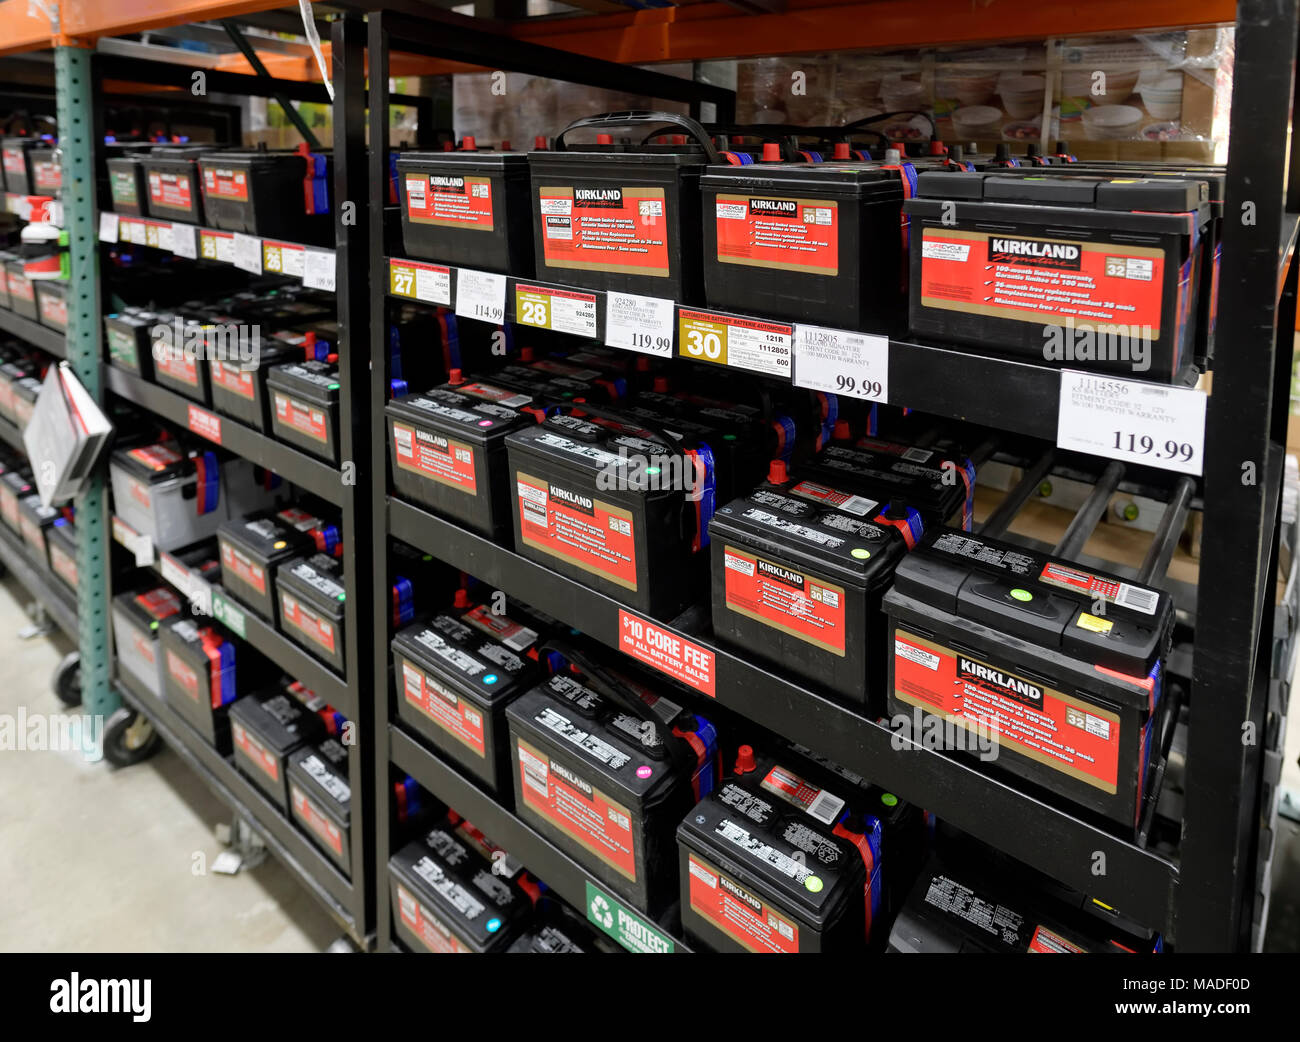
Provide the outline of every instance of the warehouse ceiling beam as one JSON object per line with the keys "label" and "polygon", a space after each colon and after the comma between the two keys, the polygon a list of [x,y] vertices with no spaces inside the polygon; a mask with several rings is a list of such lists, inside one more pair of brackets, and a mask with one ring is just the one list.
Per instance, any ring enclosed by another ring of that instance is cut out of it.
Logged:
{"label": "warehouse ceiling beam", "polygon": [[[221,23],[228,36],[253,68],[257,77],[271,84],[275,82],[236,23],[228,19]],[[313,151],[320,151],[320,143],[306,122],[287,96],[280,89],[272,87],[271,97],[280,105],[286,116]]]}

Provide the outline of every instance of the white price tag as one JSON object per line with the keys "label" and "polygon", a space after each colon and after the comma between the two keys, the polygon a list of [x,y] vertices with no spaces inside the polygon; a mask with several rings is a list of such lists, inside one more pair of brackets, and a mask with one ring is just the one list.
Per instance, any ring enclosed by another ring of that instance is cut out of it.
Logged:
{"label": "white price tag", "polygon": [[263,271],[262,259],[262,244],[260,239],[240,233],[235,233],[233,241],[234,245],[234,255],[233,262],[236,267],[255,275],[261,275]]}
{"label": "white price tag", "polygon": [[331,292],[335,292],[335,276],[336,268],[334,251],[307,249],[305,253],[302,281],[305,287]]}
{"label": "white price tag", "polygon": [[455,311],[457,316],[501,324],[505,317],[505,300],[507,276],[462,268],[457,270],[457,287]]}
{"label": "white price tag", "polygon": [[605,341],[607,346],[667,357],[672,355],[674,332],[674,302],[668,299],[639,296],[609,291],[606,295],[606,318]]}
{"label": "white price tag", "polygon": [[134,533],[133,542],[133,550],[136,566],[141,567],[151,567],[154,561],[154,548],[150,537],[144,533]]}
{"label": "white price tag", "polygon": [[1073,371],[1061,372],[1057,443],[1058,447],[1122,461],[1196,475],[1203,471],[1205,426],[1207,396],[1203,391]]}
{"label": "white price tag", "polygon": [[888,402],[888,378],[889,340],[885,336],[806,325],[796,325],[793,381],[796,386],[834,394],[880,402]]}
{"label": "white price tag", "polygon": [[113,243],[118,243],[119,215],[113,212],[100,212],[99,217],[98,237],[100,242]]}
{"label": "white price tag", "polygon": [[591,338],[597,335],[596,294],[517,283],[515,289],[515,321],[520,324]]}
{"label": "white price tag", "polygon": [[197,240],[195,227],[187,224],[174,222],[172,225],[171,248],[174,255],[191,259],[197,259]]}

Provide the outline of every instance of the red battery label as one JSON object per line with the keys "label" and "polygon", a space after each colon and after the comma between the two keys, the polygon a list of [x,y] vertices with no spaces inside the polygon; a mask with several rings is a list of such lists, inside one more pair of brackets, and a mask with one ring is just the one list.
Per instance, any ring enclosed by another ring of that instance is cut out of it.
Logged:
{"label": "red battery label", "polygon": [[1150,615],[1155,613],[1158,603],[1158,592],[1115,580],[1109,579],[1056,562],[1048,562],[1038,577],[1042,582],[1075,592],[1080,592],[1100,600]]}
{"label": "red battery label", "polygon": [[407,703],[421,712],[442,730],[474,752],[478,757],[485,758],[486,753],[483,718],[481,713],[404,657],[401,661],[403,680],[403,692]]}
{"label": "red battery label", "polygon": [[520,738],[518,742],[519,773],[524,802],[580,845],[632,882],[636,882],[635,841],[629,810],[606,796],[587,781]]}
{"label": "red battery label", "polygon": [[23,300],[34,301],[34,288],[30,280],[23,275],[11,271],[6,273],[6,281],[11,296],[16,296]]}
{"label": "red battery label", "polygon": [[162,172],[151,172],[148,177],[150,205],[154,206],[190,212],[193,204],[191,185],[189,176],[185,174]]}
{"label": "red battery label", "polygon": [[490,180],[486,177],[451,175],[426,175],[406,174],[405,181],[408,219],[414,223],[489,231],[494,230],[494,211]]}
{"label": "red battery label", "polygon": [[75,559],[69,556],[60,548],[51,543],[50,550],[50,557],[52,569],[73,587],[77,587],[77,572]]}
{"label": "red battery label", "polygon": [[782,197],[759,197],[746,195],[718,194],[716,204],[717,257],[718,262],[834,276],[838,274],[838,207],[835,201]]}
{"label": "red battery label", "polygon": [[165,374],[172,379],[193,387],[197,387],[199,381],[196,358],[178,350],[162,350],[155,353],[155,360],[158,371]]}
{"label": "red battery label", "polygon": [[1142,334],[1156,340],[1161,331],[1165,252],[1155,248],[1043,238],[1033,238],[951,229],[927,228],[923,230],[920,303],[926,307],[1032,323],[1057,322],[1071,318],[1086,322],[1151,327]]}
{"label": "red battery label", "polygon": [[894,633],[894,694],[900,701],[928,710],[975,734],[996,734],[998,741],[1012,745],[1016,752],[1113,795],[1117,790],[1120,750],[1120,717],[1109,709],[1071,697],[991,663],[969,656],[900,629]]}
{"label": "red battery label", "polygon": [[718,868],[691,851],[688,858],[690,908],[750,952],[791,954],[799,952],[799,927],[787,916],[742,887]]}
{"label": "red battery label", "polygon": [[400,918],[407,927],[412,930],[430,952],[442,954],[472,954],[472,950],[463,945],[455,935],[412,894],[399,882],[396,886]]}
{"label": "red battery label", "polygon": [[726,606],[733,611],[796,637],[823,650],[844,657],[846,646],[845,592],[842,587],[823,582],[789,566],[777,563],[728,545],[724,547],[724,589]]}
{"label": "red battery label", "polygon": [[290,787],[292,806],[299,818],[338,856],[342,856],[342,834],[337,825],[326,817],[306,794],[295,784],[291,782]]}
{"label": "red battery label", "polygon": [[489,634],[513,651],[520,652],[527,650],[535,644],[539,636],[538,632],[515,621],[506,616],[494,615],[486,604],[478,604],[463,616],[463,621],[472,625]]}
{"label": "red battery label", "polygon": [[628,273],[667,277],[670,273],[667,238],[668,219],[664,189],[651,187],[563,186],[538,188],[544,262],[553,267]]}
{"label": "red battery label", "polygon": [[3,165],[6,173],[26,174],[26,167],[25,148],[4,148],[3,153]]}
{"label": "red battery label", "polygon": [[221,561],[223,570],[231,572],[246,584],[262,594],[266,593],[266,581],[265,570],[229,544],[223,542],[221,546]]}
{"label": "red battery label", "polygon": [[281,610],[283,622],[296,630],[311,642],[333,654],[337,648],[334,625],[303,604],[291,594],[281,591]]}
{"label": "red battery label", "polygon": [[51,159],[33,160],[32,166],[33,182],[37,194],[46,193],[57,191],[62,187],[61,166],[59,162]]}
{"label": "red battery label", "polygon": [[521,536],[524,543],[550,555],[564,558],[583,570],[597,574],[629,590],[637,590],[635,539],[632,515],[626,510],[518,471],[516,477]]}
{"label": "red battery label", "polygon": [[1028,948],[1028,953],[1075,954],[1085,953],[1086,950],[1063,937],[1040,925],[1036,927]]}
{"label": "red battery label", "polygon": [[187,695],[195,701],[199,703],[199,679],[197,673],[181,658],[169,648],[166,653],[166,664],[170,677],[178,683]]}
{"label": "red battery label", "polygon": [[301,402],[276,390],[273,397],[276,418],[279,422],[323,444],[328,443],[324,411]]}
{"label": "red battery label", "polygon": [[131,641],[135,652],[151,666],[155,663],[154,643],[141,631],[133,631],[131,635]]}
{"label": "red battery label", "polygon": [[471,495],[477,493],[477,480],[472,447],[439,434],[422,431],[395,421],[392,426],[396,459],[398,468],[461,490]]}
{"label": "red battery label", "polygon": [[42,319],[48,324],[60,328],[66,328],[67,322],[67,306],[65,297],[46,294],[42,296],[40,302],[40,312]]}
{"label": "red battery label", "polygon": [[252,372],[242,370],[239,365],[225,362],[219,362],[212,367],[211,377],[214,384],[221,387],[228,392],[251,401],[255,396],[255,387],[254,376]]}
{"label": "red battery label", "polygon": [[241,750],[273,781],[279,781],[279,761],[266,747],[237,720],[231,720],[233,738],[237,747]]}
{"label": "red battery label", "polygon": [[209,167],[203,169],[204,188],[207,193],[221,199],[240,201],[247,201],[249,197],[246,173],[242,170]]}

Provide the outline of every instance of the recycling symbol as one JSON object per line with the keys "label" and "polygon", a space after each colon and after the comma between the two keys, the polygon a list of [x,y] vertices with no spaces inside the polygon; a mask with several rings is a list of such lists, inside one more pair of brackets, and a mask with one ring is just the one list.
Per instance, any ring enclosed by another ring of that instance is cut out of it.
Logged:
{"label": "recycling symbol", "polygon": [[607,930],[612,928],[614,920],[611,907],[602,894],[596,894],[591,902],[590,911],[595,922]]}

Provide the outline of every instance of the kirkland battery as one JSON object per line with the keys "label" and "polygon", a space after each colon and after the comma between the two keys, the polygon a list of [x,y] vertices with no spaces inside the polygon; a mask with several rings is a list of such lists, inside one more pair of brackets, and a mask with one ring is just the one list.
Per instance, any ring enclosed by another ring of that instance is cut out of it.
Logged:
{"label": "kirkland battery", "polygon": [[488,784],[495,792],[509,796],[512,788],[505,707],[522,692],[531,688],[543,675],[538,659],[529,657],[541,638],[537,630],[507,616],[494,616],[485,604],[462,611],[443,612],[398,631],[391,645],[398,687],[397,716],[459,766]]}
{"label": "kirkland battery", "polygon": [[142,154],[125,153],[107,158],[105,163],[108,177],[112,208],[115,213],[138,216],[149,216],[148,204],[149,188],[145,174]]}
{"label": "kirkland battery", "polygon": [[28,376],[15,381],[12,387],[14,423],[21,429],[25,429],[33,414],[37,400],[43,387],[43,381],[33,376]]}
{"label": "kirkland battery", "polygon": [[507,950],[508,954],[616,954],[626,951],[620,945],[590,927],[580,914],[547,893],[543,893],[535,904],[532,924],[514,940]]}
{"label": "kirkland battery", "polygon": [[278,688],[270,691],[252,694],[235,702],[229,710],[235,765],[260,788],[284,814],[289,814],[285,774],[287,758],[303,746],[321,741],[324,737],[324,727],[318,715]]}
{"label": "kirkland battery", "polygon": [[533,250],[530,225],[529,160],[524,153],[462,151],[458,152],[404,152],[395,160],[401,193],[403,242],[410,256],[519,276],[532,276]]}
{"label": "kirkland battery", "polygon": [[211,150],[200,146],[158,147],[140,157],[148,194],[147,211],[149,216],[160,219],[171,219],[198,225],[205,224],[204,204],[197,163],[198,158]]}
{"label": "kirkland battery", "polygon": [[152,331],[156,325],[168,323],[166,318],[147,310],[127,307],[120,312],[107,314],[104,319],[104,331],[111,364],[148,380],[154,380]]}
{"label": "kirkland battery", "polygon": [[749,166],[709,168],[700,178],[703,205],[705,302],[711,307],[745,311],[846,329],[861,329],[884,334],[898,331],[904,320],[903,244],[900,232],[904,185],[901,169],[831,164],[762,164]]}
{"label": "kirkland battery", "polygon": [[47,532],[47,540],[51,570],[65,585],[68,589],[75,593],[78,586],[78,576],[76,560],[76,542],[75,525],[67,517],[59,516]]}
{"label": "kirkland battery", "polygon": [[885,670],[885,628],[879,602],[898,564],[923,533],[921,515],[889,485],[877,491],[868,481],[828,483],[819,476],[790,478],[783,463],[774,460],[768,482],[718,510],[710,525],[712,552],[712,616],[715,635],[847,698],[858,709],[874,715]]}
{"label": "kirkland battery", "polygon": [[265,620],[273,621],[275,617],[275,598],[272,583],[274,573],[281,563],[301,555],[309,544],[308,539],[298,531],[270,515],[230,520],[222,523],[217,533],[222,571],[222,584],[224,591]]}
{"label": "kirkland battery", "polygon": [[118,663],[156,697],[162,697],[164,678],[164,665],[160,642],[160,628],[164,623],[182,614],[182,605],[174,590],[165,584],[134,592],[130,591],[114,596],[111,605],[115,650]]}
{"label": "kirkland battery", "polygon": [[49,567],[49,555],[47,541],[47,533],[62,513],[58,508],[43,506],[39,495],[33,494],[20,499],[20,530],[23,540],[36,560],[44,567]]}
{"label": "kirkland battery", "polygon": [[893,588],[884,598],[893,643],[888,690],[888,712],[921,726],[932,717],[960,728],[974,739],[998,741],[997,767],[1066,797],[1117,822],[1132,826],[1138,818],[1151,764],[1151,750],[1163,703],[1163,660],[1172,636],[1173,612],[1170,595],[1011,544],[941,527],[898,567]]}
{"label": "kirkland battery", "polygon": [[3,164],[5,190],[11,194],[22,195],[37,194],[32,191],[33,180],[30,163],[31,150],[47,145],[45,141],[38,137],[19,136],[0,139],[0,146]]}
{"label": "kirkland battery", "polygon": [[[210,375],[209,367],[200,354],[207,354],[214,345],[210,326],[195,319],[163,315],[161,332],[166,331],[152,342],[151,352],[153,356],[154,380],[160,386],[205,405],[211,401]],[[192,349],[197,342],[205,348],[202,352]]]}
{"label": "kirkland battery", "polygon": [[[529,153],[532,192],[535,266],[537,278],[599,290],[646,294],[694,304],[701,293],[701,256],[696,244],[701,215],[698,178],[706,165],[721,161],[704,129],[693,120],[677,114],[633,111],[583,118],[569,125],[555,139],[555,150]],[[570,135],[604,128],[631,128],[639,142],[647,127],[670,124],[685,130],[691,139],[688,144],[573,144]]]}
{"label": "kirkland battery", "polygon": [[34,321],[39,321],[33,282],[26,276],[23,260],[14,258],[5,262],[5,275],[9,298],[9,308],[16,314]]}
{"label": "kirkland battery", "polygon": [[286,767],[289,807],[292,817],[345,874],[350,875],[351,869],[350,809],[351,789],[349,781],[347,748],[330,737],[316,745],[308,745],[289,754]]}
{"label": "kirkland battery", "polygon": [[57,148],[48,142],[42,142],[38,146],[31,149],[28,154],[28,159],[31,176],[31,192],[26,194],[56,198],[60,197],[63,184],[60,154]]}
{"label": "kirkland battery", "polygon": [[340,674],[345,674],[344,622],[346,594],[342,581],[342,567],[339,559],[318,553],[281,564],[276,572],[275,586],[279,609],[278,619],[281,632]]}
{"label": "kirkland battery", "polygon": [[266,382],[270,403],[270,428],[273,435],[327,461],[336,462],[338,458],[338,415],[339,387],[337,366],[321,361],[305,361],[275,366],[267,372]]}
{"label": "kirkland battery", "polygon": [[269,149],[205,151],[200,156],[203,198],[209,221],[216,228],[303,243],[322,244],[333,242],[329,193],[329,152],[311,152],[305,142],[296,151]]}
{"label": "kirkland battery", "polygon": [[396,936],[413,952],[460,954],[504,951],[531,917],[531,899],[518,880],[498,874],[495,863],[465,829],[446,821],[389,857],[388,868],[392,920]]}
{"label": "kirkland battery", "polygon": [[516,814],[570,855],[606,885],[643,912],[656,917],[675,896],[673,830],[689,808],[714,788],[718,770],[715,732],[711,723],[645,688],[629,676],[599,665],[567,647],[561,649],[572,670],[558,672],[507,706],[513,764]]}
{"label": "kirkland battery", "polygon": [[[1181,381],[1191,365],[1199,244],[1209,222],[1208,187],[1204,181],[1165,179],[1118,179],[1044,175],[1037,177],[995,174],[934,172],[918,177],[918,197],[904,203],[912,221],[909,312],[911,332],[1078,368],[1084,365],[1168,383]],[[1097,343],[1097,325],[1108,329]]]}
{"label": "kirkland battery", "polygon": [[511,431],[536,422],[536,417],[520,410],[535,407],[532,395],[477,381],[451,384],[392,400],[385,406],[393,481],[398,493],[484,535],[499,539],[509,528],[506,437]]}
{"label": "kirkland battery", "polygon": [[256,362],[253,366],[237,359],[221,360],[214,357],[209,359],[212,405],[215,410],[264,433],[269,430],[270,396],[267,389],[267,375],[280,365],[306,361],[309,344],[307,334],[282,330],[261,341]]}
{"label": "kirkland battery", "polygon": [[68,283],[58,279],[40,279],[33,283],[36,297],[38,320],[41,324],[61,332],[66,332],[68,323],[67,302]]}
{"label": "kirkland battery", "polygon": [[20,501],[34,492],[35,488],[32,483],[32,474],[29,468],[21,467],[14,469],[9,469],[0,474],[0,519],[15,533],[21,535],[21,514]]}
{"label": "kirkland battery", "polygon": [[237,646],[213,627],[200,625],[188,618],[176,618],[162,625],[159,644],[163,659],[163,697],[167,703],[223,755],[229,755],[231,750],[228,710],[231,703],[249,688],[248,674],[256,670],[248,668],[248,647],[238,647],[241,670],[236,669]]}
{"label": "kirkland battery", "polygon": [[540,424],[516,431],[507,437],[516,552],[655,617],[671,618],[695,597],[690,561],[708,544],[708,523],[715,503],[716,479],[713,452],[707,444],[684,445],[670,433],[648,430],[619,411],[582,404],[586,417],[553,414]]}

